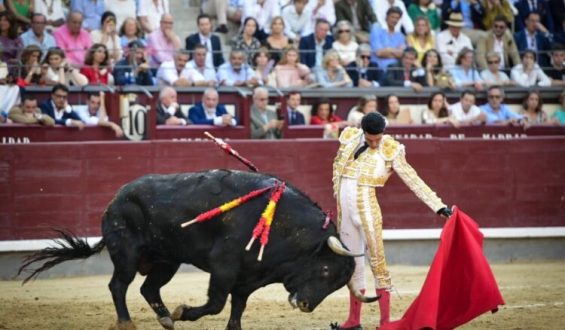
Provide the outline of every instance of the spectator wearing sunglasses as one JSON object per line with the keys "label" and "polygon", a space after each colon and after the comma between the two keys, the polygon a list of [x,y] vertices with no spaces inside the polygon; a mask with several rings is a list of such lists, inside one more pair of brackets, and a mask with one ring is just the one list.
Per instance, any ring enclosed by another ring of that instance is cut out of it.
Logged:
{"label": "spectator wearing sunglasses", "polygon": [[335,3],[335,10],[337,21],[345,20],[351,22],[357,32],[355,36],[360,43],[369,42],[369,33],[373,24],[377,22],[377,18],[372,7],[368,0],[340,0]]}
{"label": "spectator wearing sunglasses", "polygon": [[481,72],[481,77],[486,85],[499,85],[501,86],[514,85],[515,83],[509,79],[508,75],[503,71],[500,70],[500,66],[501,58],[500,54],[496,52],[489,52],[486,57],[487,68]]}
{"label": "spectator wearing sunglasses", "polygon": [[348,65],[355,60],[356,56],[356,52],[359,46],[355,41],[352,34],[352,27],[348,21],[342,20],[337,23],[335,35],[337,35],[337,40],[334,41],[332,48],[336,50],[340,58],[340,63],[344,66]]}
{"label": "spectator wearing sunglasses", "polygon": [[355,87],[379,87],[381,80],[383,77],[383,73],[376,62],[371,61],[371,48],[369,44],[361,44],[357,50],[356,60],[350,63],[346,68],[346,70],[352,81]]}
{"label": "spectator wearing sunglasses", "polygon": [[488,102],[481,106],[481,110],[486,114],[486,125],[495,124],[510,125],[519,126],[523,124],[522,116],[512,111],[504,102],[504,90],[499,86],[490,86],[487,93]]}
{"label": "spectator wearing sunglasses", "polygon": [[508,22],[505,16],[500,15],[495,18],[491,29],[485,38],[480,39],[477,45],[477,63],[480,69],[484,70],[488,68],[487,63],[487,55],[492,52],[500,53],[499,69],[508,71],[514,66],[520,64],[521,62],[517,46],[512,34],[508,32]]}

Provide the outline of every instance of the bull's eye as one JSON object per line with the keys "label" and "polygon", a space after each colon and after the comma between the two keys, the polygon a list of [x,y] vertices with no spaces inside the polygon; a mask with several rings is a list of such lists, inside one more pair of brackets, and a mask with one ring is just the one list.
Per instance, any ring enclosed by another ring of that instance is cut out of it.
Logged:
{"label": "bull's eye", "polygon": [[323,266],[322,271],[322,275],[325,277],[329,276],[329,270],[328,266]]}

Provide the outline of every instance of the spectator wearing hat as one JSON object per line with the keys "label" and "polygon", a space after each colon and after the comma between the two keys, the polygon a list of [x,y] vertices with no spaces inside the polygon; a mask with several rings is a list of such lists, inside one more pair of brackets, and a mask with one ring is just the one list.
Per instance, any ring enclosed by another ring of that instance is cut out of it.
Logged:
{"label": "spectator wearing hat", "polygon": [[463,33],[470,38],[473,44],[477,44],[480,39],[485,36],[485,29],[483,24],[483,20],[485,16],[485,10],[481,0],[444,0],[441,7],[442,19],[445,25],[450,26],[446,21],[453,21],[452,14],[457,13],[459,14],[457,21],[462,23],[461,28],[463,29]]}
{"label": "spectator wearing hat", "polygon": [[128,44],[127,53],[123,59],[116,63],[113,73],[116,85],[122,86],[125,85],[139,85],[150,86],[154,85],[152,70],[149,66],[147,58],[145,44],[140,40],[134,40]]}
{"label": "spectator wearing hat", "polygon": [[438,34],[436,42],[436,47],[440,54],[444,67],[449,70],[455,65],[456,57],[463,48],[474,49],[470,38],[461,31],[465,25],[463,21],[463,15],[457,11],[450,14],[449,19],[445,23],[449,27]]}

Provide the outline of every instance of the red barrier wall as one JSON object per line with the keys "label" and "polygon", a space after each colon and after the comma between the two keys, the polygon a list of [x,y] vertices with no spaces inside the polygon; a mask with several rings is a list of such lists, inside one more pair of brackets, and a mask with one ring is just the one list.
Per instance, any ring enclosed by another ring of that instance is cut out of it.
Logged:
{"label": "red barrier wall", "polygon": [[[100,216],[118,188],[129,181],[147,173],[168,173],[216,168],[244,169],[243,165],[221,152],[210,142],[185,142],[152,141],[139,143],[123,142],[43,143],[23,145],[0,145],[0,240],[43,238],[50,237],[46,229],[49,225],[67,227],[82,235],[100,235]],[[404,140],[408,153],[408,159],[427,183],[448,203],[458,205],[477,220],[482,227],[565,226],[565,137],[534,137],[525,139],[491,141],[479,139],[452,140],[446,139]],[[331,188],[331,165],[337,146],[337,141],[310,140],[256,141],[232,141],[233,147],[253,161],[261,171],[276,174],[303,190],[325,209],[332,209],[334,205]],[[385,228],[439,228],[443,222],[412,194],[397,176],[393,176],[385,188],[378,191],[385,219]]]}

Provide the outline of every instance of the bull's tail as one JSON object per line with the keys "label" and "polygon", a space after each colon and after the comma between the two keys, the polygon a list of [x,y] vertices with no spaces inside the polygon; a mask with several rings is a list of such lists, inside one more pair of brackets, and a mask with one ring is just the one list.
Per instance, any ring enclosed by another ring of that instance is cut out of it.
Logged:
{"label": "bull's tail", "polygon": [[[65,261],[77,259],[85,259],[95,254],[100,253],[105,246],[105,243],[103,239],[91,248],[85,239],[80,239],[74,234],[68,231],[60,229],[53,229],[61,236],[53,241],[59,246],[45,248],[30,255],[24,258],[22,266],[18,269],[18,275],[25,271],[26,272],[32,272],[23,281],[22,285],[26,283],[30,280],[37,277],[41,273]],[[28,269],[30,265],[43,260],[46,260],[41,267],[34,269]]]}

